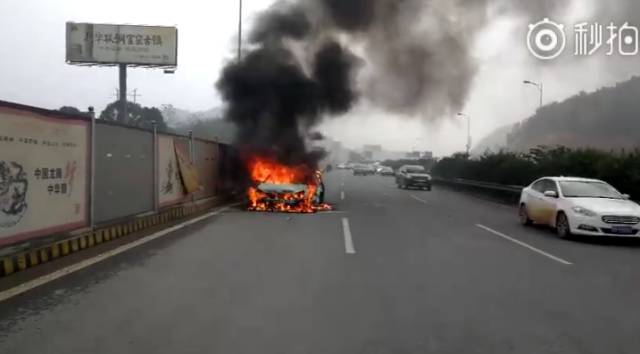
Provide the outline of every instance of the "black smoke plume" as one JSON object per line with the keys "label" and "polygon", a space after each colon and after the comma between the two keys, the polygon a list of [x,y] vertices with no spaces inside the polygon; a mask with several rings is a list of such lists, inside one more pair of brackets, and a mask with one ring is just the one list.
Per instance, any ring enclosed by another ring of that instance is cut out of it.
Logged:
{"label": "black smoke plume", "polygon": [[303,41],[311,35],[311,25],[301,7],[279,4],[266,13],[259,19],[250,39],[255,48],[248,51],[241,61],[231,63],[225,67],[217,86],[227,104],[226,117],[238,126],[236,143],[245,153],[265,155],[290,165],[305,164],[315,168],[324,154],[322,150],[308,148],[307,141],[318,139],[317,134],[310,133],[324,115],[337,115],[348,111],[356,100],[353,81],[357,61],[355,56],[334,38],[328,36],[320,43],[315,43],[310,60],[305,60],[296,55],[287,41]]}
{"label": "black smoke plume", "polygon": [[268,154],[287,164],[303,163],[315,167],[323,153],[308,147],[308,141],[315,140],[311,133],[324,117],[338,116],[350,110],[359,98],[366,99],[368,103],[393,112],[430,120],[454,114],[464,107],[478,66],[471,49],[477,36],[489,23],[489,13],[510,14],[525,21],[555,14],[574,0],[297,0],[278,2],[259,16],[251,33],[242,59],[228,64],[224,69],[217,86],[227,105],[226,117],[238,126],[236,144],[250,154]]}

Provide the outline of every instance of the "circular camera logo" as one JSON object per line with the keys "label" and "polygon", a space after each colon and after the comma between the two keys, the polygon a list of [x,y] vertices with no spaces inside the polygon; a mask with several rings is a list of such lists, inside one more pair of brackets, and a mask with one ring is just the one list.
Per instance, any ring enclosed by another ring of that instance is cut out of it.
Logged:
{"label": "circular camera logo", "polygon": [[527,45],[530,52],[537,58],[544,60],[550,60],[556,58],[563,52],[566,46],[566,36],[564,30],[564,25],[554,22],[545,17],[545,19],[535,24],[530,24],[527,39]]}

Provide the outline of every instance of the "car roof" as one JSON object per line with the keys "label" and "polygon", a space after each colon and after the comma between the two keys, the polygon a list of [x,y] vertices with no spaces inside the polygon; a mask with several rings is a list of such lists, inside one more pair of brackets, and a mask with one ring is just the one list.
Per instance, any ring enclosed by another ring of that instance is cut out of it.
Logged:
{"label": "car roof", "polygon": [[269,193],[269,192],[276,193],[297,193],[305,191],[307,187],[305,184],[279,184],[267,183],[263,183],[258,186],[258,190]]}
{"label": "car roof", "polygon": [[424,169],[424,167],[420,165],[405,165],[400,168],[413,168]]}
{"label": "car roof", "polygon": [[601,180],[587,178],[577,177],[576,177],[554,176],[556,177],[544,177],[540,179],[549,179],[553,180],[557,182],[594,182],[607,183]]}

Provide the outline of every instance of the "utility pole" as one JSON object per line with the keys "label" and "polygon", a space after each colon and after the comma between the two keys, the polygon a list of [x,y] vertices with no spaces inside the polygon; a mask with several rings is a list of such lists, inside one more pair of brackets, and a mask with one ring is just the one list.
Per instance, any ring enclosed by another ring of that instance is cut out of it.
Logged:
{"label": "utility pole", "polygon": [[133,97],[133,102],[136,103],[137,103],[137,97],[142,97],[142,95],[138,94],[138,90],[137,88],[133,90],[133,94],[128,96]]}

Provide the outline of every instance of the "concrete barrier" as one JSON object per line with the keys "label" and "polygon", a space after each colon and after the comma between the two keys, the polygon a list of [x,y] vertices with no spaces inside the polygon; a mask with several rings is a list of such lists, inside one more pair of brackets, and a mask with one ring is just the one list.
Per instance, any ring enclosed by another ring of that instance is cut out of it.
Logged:
{"label": "concrete barrier", "polygon": [[86,231],[63,238],[37,244],[27,243],[15,246],[10,252],[4,249],[5,254],[0,256],[0,278],[41,265],[66,256],[80,252],[87,249],[153,228],[157,228],[196,216],[205,212],[233,198],[228,198],[211,198],[184,204],[162,210],[158,213],[146,214],[124,219],[117,222],[98,226],[94,231]]}
{"label": "concrete barrier", "polygon": [[210,208],[218,201],[234,190],[239,157],[233,147],[212,141],[125,125],[111,121],[99,120],[88,114],[71,115],[55,111],[0,100],[0,276],[5,276],[134,233],[185,218]]}

